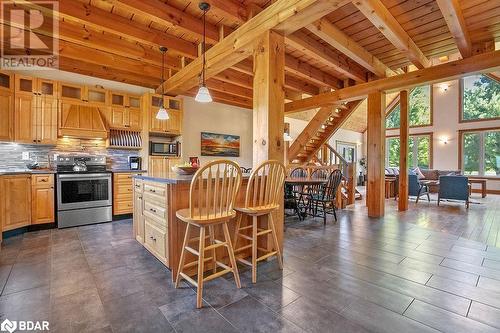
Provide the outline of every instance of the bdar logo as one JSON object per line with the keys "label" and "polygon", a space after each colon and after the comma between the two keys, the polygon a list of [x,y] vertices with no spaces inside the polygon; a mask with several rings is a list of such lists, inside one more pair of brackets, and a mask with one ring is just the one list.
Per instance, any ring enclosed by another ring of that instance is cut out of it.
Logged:
{"label": "bdar logo", "polygon": [[0,330],[3,331],[8,331],[9,333],[13,333],[17,328],[17,322],[15,321],[11,321],[7,319],[5,319],[0,325]]}

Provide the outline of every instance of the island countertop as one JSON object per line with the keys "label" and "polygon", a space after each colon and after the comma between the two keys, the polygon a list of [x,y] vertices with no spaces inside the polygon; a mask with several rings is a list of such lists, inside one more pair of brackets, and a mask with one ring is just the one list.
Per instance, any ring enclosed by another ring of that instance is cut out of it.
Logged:
{"label": "island countertop", "polygon": [[[153,177],[149,176],[139,175],[134,176],[134,178],[143,180],[148,181],[156,182],[164,184],[173,184],[190,183],[194,175],[180,175],[176,173],[172,172],[169,172],[166,177]],[[249,178],[250,174],[246,173],[242,175],[242,179],[246,179]]]}

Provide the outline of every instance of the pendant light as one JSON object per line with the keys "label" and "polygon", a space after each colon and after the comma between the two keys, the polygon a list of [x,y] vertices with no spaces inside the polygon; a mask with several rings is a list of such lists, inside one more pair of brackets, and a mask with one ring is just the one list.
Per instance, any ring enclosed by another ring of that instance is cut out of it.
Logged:
{"label": "pendant light", "polygon": [[159,107],[160,107],[156,115],[156,119],[161,120],[168,120],[169,116],[167,111],[164,105],[164,75],[165,67],[164,69],[165,63],[165,55],[168,50],[167,48],[162,46],[161,48],[160,46],[160,50],[162,53],[162,70],[161,77],[162,95],[161,101]]}
{"label": "pendant light", "polygon": [[205,103],[212,102],[212,98],[208,89],[205,82],[206,62],[205,54],[206,48],[206,13],[210,8],[210,4],[204,2],[199,3],[199,7],[203,12],[203,30],[202,53],[202,71],[200,75],[201,79],[198,92],[194,100],[198,102]]}

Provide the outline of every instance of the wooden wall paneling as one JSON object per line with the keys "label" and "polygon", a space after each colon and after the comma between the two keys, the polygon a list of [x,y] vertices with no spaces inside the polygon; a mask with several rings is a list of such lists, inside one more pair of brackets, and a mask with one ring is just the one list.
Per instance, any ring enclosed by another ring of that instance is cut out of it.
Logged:
{"label": "wooden wall paneling", "polygon": [[368,216],[373,217],[383,217],[385,212],[385,107],[386,103],[385,98],[385,93],[381,92],[373,92],[368,95],[368,111],[367,144],[367,174],[368,178],[367,191],[367,198]]}
{"label": "wooden wall paneling", "polygon": [[399,171],[398,207],[399,211],[403,211],[408,210],[408,155],[409,133],[409,92],[406,90],[402,90],[399,95],[400,107],[400,148]]}

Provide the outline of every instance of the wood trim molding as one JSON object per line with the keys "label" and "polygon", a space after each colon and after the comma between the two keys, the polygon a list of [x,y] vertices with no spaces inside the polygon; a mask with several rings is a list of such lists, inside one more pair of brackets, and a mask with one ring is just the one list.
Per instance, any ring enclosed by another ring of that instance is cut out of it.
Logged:
{"label": "wood trim molding", "polygon": [[[474,128],[470,129],[462,129],[458,130],[458,169],[462,171],[462,161],[463,155],[462,157],[463,137],[464,133],[468,133],[479,132],[500,130],[500,126],[497,126],[493,127]],[[475,176],[471,176],[471,178],[485,179],[500,180],[500,177]]]}

